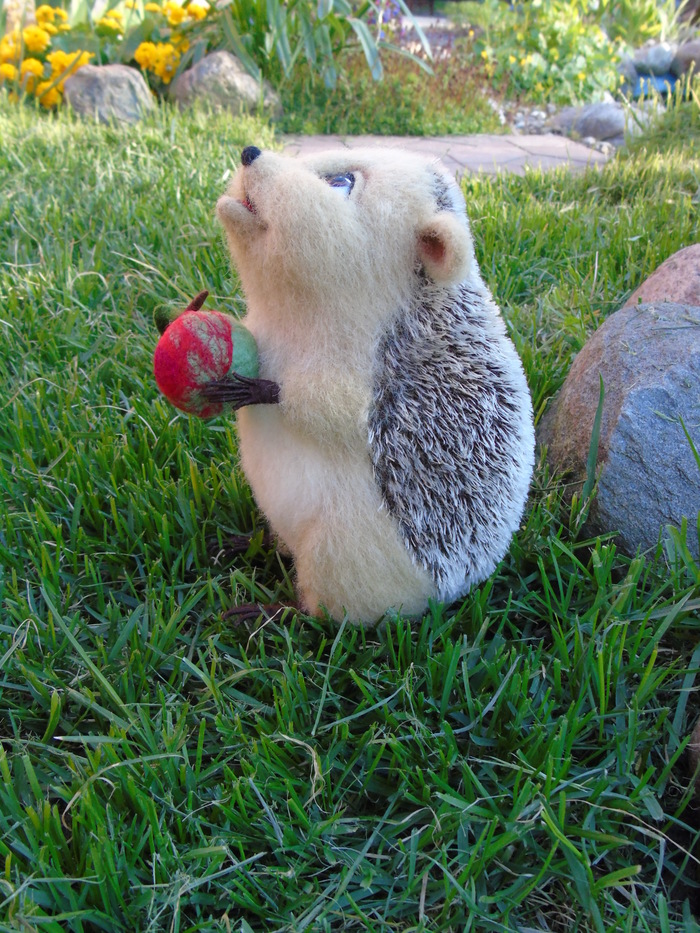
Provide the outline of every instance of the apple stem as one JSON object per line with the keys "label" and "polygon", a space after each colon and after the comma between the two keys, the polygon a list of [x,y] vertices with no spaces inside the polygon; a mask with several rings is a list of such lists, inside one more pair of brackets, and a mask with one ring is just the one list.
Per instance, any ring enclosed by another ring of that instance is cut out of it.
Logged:
{"label": "apple stem", "polygon": [[195,298],[193,298],[184,311],[188,312],[192,311],[195,312],[200,310],[205,301],[209,294],[208,290],[204,290],[199,293]]}

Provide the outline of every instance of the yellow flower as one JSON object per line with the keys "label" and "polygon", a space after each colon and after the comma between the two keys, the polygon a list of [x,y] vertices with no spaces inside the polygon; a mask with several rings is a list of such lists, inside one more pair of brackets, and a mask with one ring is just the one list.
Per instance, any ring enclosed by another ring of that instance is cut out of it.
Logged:
{"label": "yellow flower", "polygon": [[194,0],[187,7],[187,15],[192,19],[199,21],[203,20],[207,15],[209,11],[209,7],[197,2]]}
{"label": "yellow flower", "polygon": [[151,71],[165,84],[169,84],[176,72],[180,56],[179,50],[171,43],[160,43],[144,42],[139,45],[134,54],[134,58],[143,70]]}
{"label": "yellow flower", "polygon": [[534,90],[539,93],[541,93],[544,89],[544,88],[541,82],[537,82],[534,87]]}
{"label": "yellow flower", "polygon": [[5,81],[15,81],[17,77],[17,70],[15,66],[9,63],[2,63],[0,66],[0,85]]}
{"label": "yellow flower", "polygon": [[41,53],[47,49],[51,43],[51,38],[48,32],[38,25],[30,25],[23,29],[22,34],[25,47],[30,52]]}
{"label": "yellow flower", "polygon": [[56,87],[62,92],[64,88],[65,80],[80,68],[87,64],[93,56],[93,54],[85,51],[78,50],[74,52],[68,53],[58,50],[51,53],[47,56],[47,60],[51,68],[51,76],[52,80],[60,76],[62,76]]}
{"label": "yellow flower", "polygon": [[53,7],[47,4],[41,4],[36,10],[35,14],[37,23],[46,29],[46,23],[53,24],[57,20],[64,24],[68,19],[68,14],[62,9],[58,7]]}
{"label": "yellow flower", "polygon": [[0,63],[17,62],[20,56],[20,51],[18,43],[11,34],[6,34],[0,38]]}
{"label": "yellow flower", "polygon": [[133,10],[138,8],[138,4],[137,0],[125,0],[125,4],[124,4],[126,9]]}
{"label": "yellow flower", "polygon": [[179,54],[170,43],[158,43],[156,47],[156,59],[153,69],[156,75],[161,79],[164,84],[169,84],[176,72],[179,59]]}
{"label": "yellow flower", "polygon": [[181,6],[173,0],[167,0],[163,5],[163,10],[167,17],[169,24],[173,26],[179,25],[186,19],[187,15],[185,8]]}
{"label": "yellow flower", "polygon": [[56,35],[59,29],[52,23],[48,22],[44,22],[41,27],[50,35]]}
{"label": "yellow flower", "polygon": [[468,32],[468,36],[469,38],[473,38],[475,34],[474,30],[472,29],[471,28]]}
{"label": "yellow flower", "polygon": [[583,82],[586,78],[586,73],[584,72],[579,72],[576,76],[579,81]]}
{"label": "yellow flower", "polygon": [[106,30],[110,30],[119,33],[123,28],[122,24],[114,18],[107,16],[99,18],[96,25]]}
{"label": "yellow flower", "polygon": [[55,76],[63,72],[68,66],[70,62],[75,56],[68,53],[62,50],[55,50],[47,55],[46,58],[51,68],[52,76]]}
{"label": "yellow flower", "polygon": [[143,70],[149,70],[154,66],[156,59],[156,48],[154,43],[150,42],[142,42],[137,48],[134,54],[134,58]]}
{"label": "yellow flower", "polygon": [[481,56],[484,60],[488,60],[489,56],[488,50],[484,49],[480,52]]}
{"label": "yellow flower", "polygon": [[147,12],[151,12],[162,13],[163,11],[160,5],[153,2],[149,2],[145,4],[144,9]]}
{"label": "yellow flower", "polygon": [[46,4],[42,4],[36,9],[35,13],[36,21],[41,25],[45,24],[46,22],[53,23],[55,12],[54,8]]}
{"label": "yellow flower", "polygon": [[24,59],[21,65],[20,72],[21,82],[28,92],[32,92],[37,84],[37,78],[42,77],[44,68],[43,63],[37,59],[29,57]]}
{"label": "yellow flower", "polygon": [[172,42],[173,46],[178,54],[179,55],[183,55],[189,50],[190,44],[186,38],[181,36],[182,37],[173,37]]}
{"label": "yellow flower", "polygon": [[61,94],[57,87],[51,87],[52,82],[50,80],[39,83],[35,89],[35,95],[42,106],[48,109],[58,105],[61,99]]}
{"label": "yellow flower", "polygon": [[514,64],[517,60],[515,56],[511,55],[509,57],[509,64]]}

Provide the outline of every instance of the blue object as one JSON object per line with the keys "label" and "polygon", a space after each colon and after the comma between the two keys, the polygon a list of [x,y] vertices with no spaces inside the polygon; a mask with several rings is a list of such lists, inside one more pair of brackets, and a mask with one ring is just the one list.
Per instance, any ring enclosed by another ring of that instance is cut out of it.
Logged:
{"label": "blue object", "polygon": [[624,89],[627,94],[631,94],[632,98],[636,99],[648,97],[655,93],[665,96],[673,92],[675,86],[679,79],[670,72],[660,75],[638,75],[636,81],[632,87],[628,82]]}

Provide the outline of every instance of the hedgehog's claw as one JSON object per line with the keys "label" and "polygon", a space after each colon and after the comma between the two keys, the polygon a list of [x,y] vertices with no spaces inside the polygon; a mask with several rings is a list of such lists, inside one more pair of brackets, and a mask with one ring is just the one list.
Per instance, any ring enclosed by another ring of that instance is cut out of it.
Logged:
{"label": "hedgehog's claw", "polygon": [[245,406],[257,404],[274,404],[279,402],[280,387],[275,381],[255,378],[250,378],[234,372],[219,380],[213,381],[202,387],[199,391],[204,399],[213,404],[217,403],[230,405],[235,410]]}

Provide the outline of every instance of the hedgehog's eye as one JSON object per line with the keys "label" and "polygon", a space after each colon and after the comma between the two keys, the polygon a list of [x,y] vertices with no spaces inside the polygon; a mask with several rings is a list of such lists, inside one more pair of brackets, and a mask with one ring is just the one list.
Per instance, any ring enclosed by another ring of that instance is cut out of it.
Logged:
{"label": "hedgehog's eye", "polygon": [[344,194],[346,198],[350,195],[355,183],[355,175],[350,172],[342,174],[324,176],[324,179],[330,187],[337,189]]}

